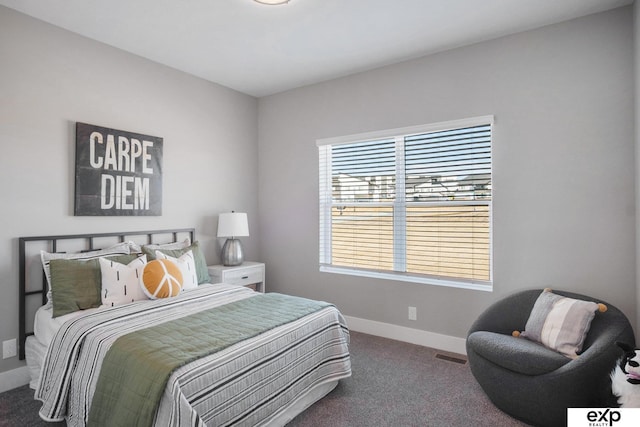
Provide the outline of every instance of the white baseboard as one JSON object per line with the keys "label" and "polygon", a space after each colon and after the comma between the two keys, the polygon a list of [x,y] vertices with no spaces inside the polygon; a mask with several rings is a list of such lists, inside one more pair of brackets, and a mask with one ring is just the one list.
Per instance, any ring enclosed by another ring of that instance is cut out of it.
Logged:
{"label": "white baseboard", "polygon": [[0,372],[0,392],[6,391],[29,384],[30,380],[30,376],[29,371],[27,366],[23,366],[9,371]]}
{"label": "white baseboard", "polygon": [[348,316],[344,316],[350,329],[354,331],[396,340],[424,346],[441,350],[458,354],[466,355],[465,339],[401,326],[370,320]]}

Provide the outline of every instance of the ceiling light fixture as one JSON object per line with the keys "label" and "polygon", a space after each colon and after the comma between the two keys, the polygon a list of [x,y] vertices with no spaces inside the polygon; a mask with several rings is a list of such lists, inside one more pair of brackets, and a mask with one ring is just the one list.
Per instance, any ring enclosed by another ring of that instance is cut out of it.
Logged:
{"label": "ceiling light fixture", "polygon": [[253,0],[255,1],[262,4],[269,5],[279,5],[284,4],[289,2],[289,0]]}

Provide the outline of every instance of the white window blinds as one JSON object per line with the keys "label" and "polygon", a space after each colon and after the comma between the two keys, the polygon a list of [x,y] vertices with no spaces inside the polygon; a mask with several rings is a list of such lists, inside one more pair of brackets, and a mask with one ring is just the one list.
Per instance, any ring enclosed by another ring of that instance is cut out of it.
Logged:
{"label": "white window blinds", "polygon": [[491,151],[493,118],[489,117],[396,130],[374,134],[349,137],[319,141],[320,177],[320,264],[333,270],[348,269],[351,274],[362,272],[371,275],[382,273],[425,282],[452,282],[491,285]]}

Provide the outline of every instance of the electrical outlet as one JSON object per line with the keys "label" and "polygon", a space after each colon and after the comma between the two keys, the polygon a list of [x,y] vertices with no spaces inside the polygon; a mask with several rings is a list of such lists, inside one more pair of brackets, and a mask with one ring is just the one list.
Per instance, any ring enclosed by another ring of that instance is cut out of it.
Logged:
{"label": "electrical outlet", "polygon": [[417,320],[417,311],[416,307],[411,307],[410,305],[408,308],[408,316],[409,320]]}
{"label": "electrical outlet", "polygon": [[17,354],[17,346],[16,339],[10,339],[12,340],[3,341],[2,345],[3,353],[3,359],[6,359],[11,357],[15,357]]}

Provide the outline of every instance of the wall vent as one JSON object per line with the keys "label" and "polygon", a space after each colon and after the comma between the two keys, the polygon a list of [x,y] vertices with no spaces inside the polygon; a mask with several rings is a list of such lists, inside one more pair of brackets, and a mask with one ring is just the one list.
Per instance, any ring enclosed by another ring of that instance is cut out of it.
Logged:
{"label": "wall vent", "polygon": [[463,365],[467,363],[467,360],[462,358],[458,357],[451,356],[439,353],[435,354],[435,358]]}

